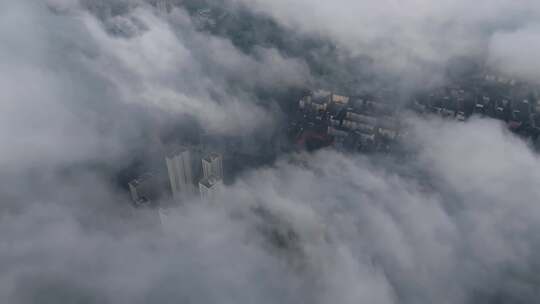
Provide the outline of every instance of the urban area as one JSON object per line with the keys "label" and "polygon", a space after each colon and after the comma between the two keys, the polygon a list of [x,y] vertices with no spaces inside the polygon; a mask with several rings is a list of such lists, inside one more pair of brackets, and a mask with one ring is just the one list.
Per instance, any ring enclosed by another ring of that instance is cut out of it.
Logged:
{"label": "urban area", "polygon": [[[163,162],[166,172],[147,172],[131,180],[128,185],[134,209],[149,209],[156,213],[163,224],[169,211],[185,201],[199,200],[206,202],[215,202],[227,181],[231,182],[239,169],[233,163],[254,167],[272,162],[280,151],[276,146],[288,146],[288,151],[303,150],[312,151],[327,147],[350,153],[398,153],[406,129],[404,119],[407,115],[432,116],[463,122],[474,116],[499,120],[510,130],[537,148],[540,146],[540,106],[537,101],[538,93],[534,88],[516,81],[484,73],[472,81],[467,81],[465,85],[456,84],[416,94],[405,105],[386,100],[376,95],[351,96],[324,90],[307,90],[299,100],[289,100],[294,104],[287,115],[287,125],[281,129],[282,136],[273,136],[265,144],[248,142],[243,138],[212,136],[203,132],[198,144],[175,143],[166,147]],[[286,145],[278,140],[286,138]]]}

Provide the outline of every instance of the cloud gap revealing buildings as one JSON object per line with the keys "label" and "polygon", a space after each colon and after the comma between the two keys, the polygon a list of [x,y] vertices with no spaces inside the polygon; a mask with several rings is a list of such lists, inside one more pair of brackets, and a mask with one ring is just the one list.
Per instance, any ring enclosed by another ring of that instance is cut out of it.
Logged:
{"label": "cloud gap revealing buildings", "polygon": [[528,140],[540,149],[540,112],[538,88],[527,84],[518,82],[510,78],[494,75],[484,71],[465,81],[458,79],[445,86],[417,94],[410,104],[409,108],[419,114],[424,115],[433,115],[448,119],[453,119],[459,121],[465,121],[470,117],[475,116],[495,119],[504,122],[510,131]]}
{"label": "cloud gap revealing buildings", "polygon": [[[540,132],[540,106],[538,100],[538,93],[529,87],[513,82],[502,82],[486,76],[477,80],[454,84],[412,95],[408,103],[400,105],[387,101],[391,95],[379,93],[348,96],[330,91],[316,90],[305,93],[301,98],[295,97],[297,108],[287,113],[288,121],[287,127],[289,137],[296,145],[291,149],[298,148],[312,150],[330,146],[340,150],[365,153],[406,152],[401,150],[399,143],[406,139],[400,112],[411,111],[421,115],[434,115],[463,122],[473,115],[503,120],[512,131],[538,143]],[[204,201],[215,201],[224,185],[224,164],[229,178],[241,168],[257,167],[259,159],[266,159],[263,151],[277,151],[278,141],[270,140],[264,145],[253,136],[222,135],[202,131],[196,140],[182,140],[194,145],[186,146],[172,146],[165,155],[168,183],[175,202],[181,202],[199,197]],[[134,204],[140,206],[151,200],[145,187],[150,179],[144,175],[130,183],[130,190]]]}
{"label": "cloud gap revealing buildings", "polygon": [[216,152],[211,152],[206,154],[198,147],[193,147],[177,146],[170,149],[165,158],[166,162],[169,179],[174,200],[180,201],[192,198],[195,194],[199,193],[203,199],[214,197],[220,187],[223,183],[223,159],[222,155]]}
{"label": "cloud gap revealing buildings", "polygon": [[396,110],[392,105],[377,100],[370,96],[346,96],[323,90],[317,90],[309,93],[300,99],[296,116],[292,121],[289,129],[297,145],[311,150],[326,146],[331,146],[343,150],[364,152],[373,151],[385,152],[390,150],[390,146],[399,136],[400,123],[394,114]]}

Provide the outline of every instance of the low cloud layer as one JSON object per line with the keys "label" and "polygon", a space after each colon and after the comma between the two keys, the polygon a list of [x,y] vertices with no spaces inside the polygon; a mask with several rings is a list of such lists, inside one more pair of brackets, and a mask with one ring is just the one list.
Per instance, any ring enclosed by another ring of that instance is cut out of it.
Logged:
{"label": "low cloud layer", "polygon": [[537,1],[482,0],[471,3],[467,1],[434,1],[418,0],[396,1],[374,1],[366,0],[358,1],[342,0],[330,2],[315,2],[306,0],[250,1],[236,0],[247,6],[272,16],[288,27],[310,33],[314,33],[332,40],[351,54],[364,55],[375,60],[376,66],[392,74],[404,74],[425,79],[425,74],[438,67],[445,67],[449,60],[458,56],[486,56],[492,59],[492,68],[497,68],[513,76],[533,80],[539,77],[535,69],[524,67],[523,62],[535,62],[530,43],[527,48],[522,42],[529,41],[533,46],[538,39],[540,32],[536,29],[540,12],[540,6]]}
{"label": "low cloud layer", "polygon": [[260,127],[268,128],[273,126],[271,107],[260,102],[254,92],[258,88],[265,89],[304,85],[310,80],[309,72],[302,62],[285,58],[275,49],[259,48],[253,56],[242,53],[227,40],[195,31],[188,16],[180,8],[163,17],[147,4],[139,3],[124,14],[104,17],[100,19],[73,1],[53,1],[46,4],[27,1],[9,1],[2,4],[1,57],[2,118],[1,131],[6,143],[0,162],[4,165],[21,162],[85,160],[99,154],[121,154],[129,143],[140,136],[141,118],[137,109],[187,115],[196,118],[206,130],[223,134],[248,133]]}
{"label": "low cloud layer", "polygon": [[113,17],[104,21],[106,25],[126,36],[112,36],[104,30],[103,25],[91,15],[83,15],[83,23],[96,43],[98,51],[96,61],[90,61],[91,65],[118,87],[126,101],[192,115],[201,121],[209,130],[224,133],[238,133],[244,130],[256,128],[267,118],[264,110],[256,106],[256,96],[247,94],[257,88],[277,88],[285,86],[303,86],[309,81],[309,72],[306,66],[295,60],[282,57],[277,50],[260,48],[252,57],[237,50],[229,41],[195,31],[188,15],[180,9],[173,10],[170,15],[160,17],[146,7],[134,9],[130,14]]}
{"label": "low cloud layer", "polygon": [[[96,208],[102,202],[122,200],[115,192],[89,177],[70,181],[50,192],[44,191],[40,197],[25,196],[24,208],[2,213],[0,258],[3,262],[1,297],[12,303],[53,303],[58,301],[114,303],[186,302],[267,303],[329,302],[346,303],[449,303],[496,302],[529,303],[538,297],[536,285],[539,208],[539,159],[527,146],[494,122],[477,120],[464,124],[430,121],[414,121],[414,129],[409,138],[419,152],[404,164],[388,160],[381,162],[362,156],[345,155],[330,151],[284,159],[271,168],[253,171],[228,188],[218,205],[189,204],[170,216],[168,230],[161,232],[144,226],[137,228],[121,208]],[[265,208],[266,217],[253,210]],[[95,188],[85,190],[83,185],[89,183]],[[283,238],[280,246],[275,237]]]}
{"label": "low cloud layer", "polygon": [[[40,303],[406,303],[534,303],[538,297],[540,198],[540,160],[524,141],[509,133],[499,122],[476,118],[464,123],[408,117],[409,132],[403,143],[410,153],[405,157],[349,155],[330,150],[283,155],[273,166],[247,171],[235,183],[227,187],[216,205],[190,202],[170,214],[166,229],[156,226],[157,212],[130,209],[127,194],[113,183],[110,172],[126,165],[140,146],[158,146],[151,133],[154,121],[164,117],[191,118],[204,129],[218,133],[250,135],[255,130],[277,127],[280,113],[273,104],[254,93],[321,82],[301,56],[288,56],[277,47],[256,44],[249,53],[240,49],[230,38],[197,30],[187,12],[179,7],[165,14],[143,1],[86,1],[50,0],[45,3],[12,0],[0,3],[0,167],[0,302],[17,304]],[[483,1],[467,5],[462,1],[340,2],[278,1],[241,1],[247,8],[270,15],[295,33],[317,34],[353,54],[372,56],[381,68],[401,72],[428,64],[443,65],[452,56],[486,51],[491,65],[513,75],[533,79],[538,73],[526,58],[534,55],[534,42],[527,48],[509,48],[534,41],[538,32],[533,20],[539,8],[535,2]],[[124,8],[121,13],[101,12],[111,4]]]}
{"label": "low cloud layer", "polygon": [[528,80],[534,83],[538,83],[540,67],[537,60],[534,59],[540,48],[540,24],[536,22],[523,27],[500,32],[494,35],[490,42],[490,55],[489,60],[491,65],[505,72],[514,77]]}

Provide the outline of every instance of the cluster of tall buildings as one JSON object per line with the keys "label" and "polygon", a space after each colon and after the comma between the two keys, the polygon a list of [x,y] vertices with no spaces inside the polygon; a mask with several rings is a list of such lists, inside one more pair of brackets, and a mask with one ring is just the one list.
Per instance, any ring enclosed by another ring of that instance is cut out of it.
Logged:
{"label": "cluster of tall buildings", "polygon": [[223,185],[223,158],[220,154],[213,152],[208,154],[201,158],[201,153],[197,150],[184,147],[179,147],[170,151],[166,157],[166,163],[172,192],[174,200],[181,200],[191,197],[198,192],[202,200],[213,200]]}
{"label": "cluster of tall buildings", "polygon": [[[135,207],[139,207],[156,206],[158,201],[163,195],[166,190],[169,186],[174,201],[179,202],[191,199],[198,196],[204,201],[214,201],[221,190],[223,186],[223,158],[221,154],[214,152],[205,154],[199,149],[195,147],[176,146],[169,149],[165,156],[165,162],[167,170],[167,182],[162,178],[158,174],[152,173],[146,173],[139,177],[133,180],[128,184],[132,201]],[[164,182],[168,183],[168,187],[163,187]]]}

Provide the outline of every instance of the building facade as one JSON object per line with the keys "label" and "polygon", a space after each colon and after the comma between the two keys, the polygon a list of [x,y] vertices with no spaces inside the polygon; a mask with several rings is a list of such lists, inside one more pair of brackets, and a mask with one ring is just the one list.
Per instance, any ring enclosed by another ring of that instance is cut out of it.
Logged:
{"label": "building facade", "polygon": [[195,193],[194,178],[192,170],[192,162],[191,153],[189,149],[182,147],[176,148],[170,151],[166,157],[166,163],[172,192],[175,199],[179,199],[187,197]]}
{"label": "building facade", "polygon": [[199,190],[201,198],[204,201],[215,201],[217,197],[223,186],[223,184],[222,180],[214,176],[209,176],[211,177],[203,178],[199,183]]}
{"label": "building facade", "polygon": [[159,12],[163,14],[167,14],[169,12],[170,6],[169,0],[157,0],[156,5],[157,8]]}
{"label": "building facade", "polygon": [[204,178],[208,178],[212,176],[213,176],[219,179],[223,179],[223,158],[220,154],[216,153],[211,153],[202,159],[203,177]]}

